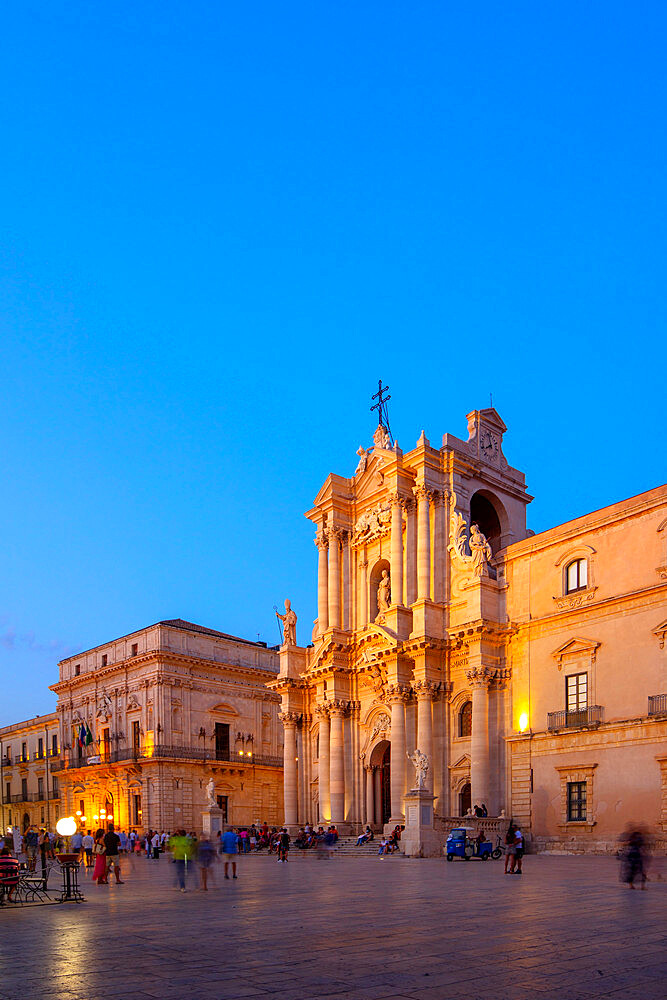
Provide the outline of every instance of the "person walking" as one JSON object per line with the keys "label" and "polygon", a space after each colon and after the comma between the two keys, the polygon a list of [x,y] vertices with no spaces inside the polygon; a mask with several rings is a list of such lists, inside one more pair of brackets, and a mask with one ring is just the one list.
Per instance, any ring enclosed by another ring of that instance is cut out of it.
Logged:
{"label": "person walking", "polygon": [[224,878],[229,880],[228,868],[231,863],[232,868],[232,875],[233,879],[237,879],[237,870],[238,841],[237,834],[231,829],[226,831],[222,838],[222,855],[224,863]]}
{"label": "person walking", "polygon": [[185,881],[185,876],[186,864],[189,854],[189,843],[184,829],[176,830],[169,842],[169,849],[171,853],[173,862],[176,867],[177,888],[182,892],[186,892]]}
{"label": "person walking", "polygon": [[524,853],[524,839],[521,830],[517,827],[515,830],[515,853],[516,865],[514,871],[515,874],[522,875],[522,860]]}
{"label": "person walking", "polygon": [[279,862],[287,863],[288,859],[287,855],[288,855],[290,843],[290,837],[285,827],[281,831],[279,838]]}
{"label": "person walking", "polygon": [[110,823],[108,831],[104,836],[104,845],[105,849],[107,866],[106,873],[107,878],[112,869],[115,876],[115,880],[117,884],[124,884],[120,877],[119,851],[120,841],[119,836],[115,833],[113,823]]}
{"label": "person walking", "polygon": [[515,825],[511,819],[505,837],[505,861],[504,874],[509,874],[513,873],[516,858],[515,835]]}
{"label": "person walking", "polygon": [[92,880],[98,884],[107,884],[107,866],[105,853],[104,836],[104,831],[100,829],[95,836],[94,841],[93,853],[95,858],[95,865],[93,871]]}
{"label": "person walking", "polygon": [[89,829],[82,838],[82,847],[85,869],[88,870],[93,866],[93,854],[94,840]]}
{"label": "person walking", "polygon": [[153,860],[159,860],[160,848],[160,837],[157,831],[155,831],[151,839],[151,843],[152,855]]}
{"label": "person walking", "polygon": [[205,833],[200,840],[198,846],[198,862],[200,867],[201,891],[207,891],[208,887],[208,877],[213,865],[216,860],[216,852],[215,847]]}

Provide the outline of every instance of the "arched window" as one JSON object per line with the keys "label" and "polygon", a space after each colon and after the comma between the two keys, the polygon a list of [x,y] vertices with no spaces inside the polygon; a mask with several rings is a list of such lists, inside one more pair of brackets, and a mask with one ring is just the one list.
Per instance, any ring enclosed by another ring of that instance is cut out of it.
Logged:
{"label": "arched window", "polygon": [[459,714],[459,737],[470,737],[472,732],[472,703],[468,700],[462,707]]}
{"label": "arched window", "polygon": [[576,559],[569,563],[566,568],[565,575],[565,592],[569,594],[576,591],[586,589],[588,576],[587,569],[587,561],[584,559]]}

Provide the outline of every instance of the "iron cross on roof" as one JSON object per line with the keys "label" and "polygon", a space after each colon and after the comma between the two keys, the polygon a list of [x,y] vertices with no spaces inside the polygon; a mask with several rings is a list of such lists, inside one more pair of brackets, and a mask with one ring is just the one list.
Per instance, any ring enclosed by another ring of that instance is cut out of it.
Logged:
{"label": "iron cross on roof", "polygon": [[371,412],[377,410],[378,412],[379,426],[385,426],[391,438],[391,434],[388,417],[387,404],[390,398],[388,386],[383,386],[380,379],[378,383],[379,388],[377,393],[373,394],[372,399],[378,401],[370,408]]}

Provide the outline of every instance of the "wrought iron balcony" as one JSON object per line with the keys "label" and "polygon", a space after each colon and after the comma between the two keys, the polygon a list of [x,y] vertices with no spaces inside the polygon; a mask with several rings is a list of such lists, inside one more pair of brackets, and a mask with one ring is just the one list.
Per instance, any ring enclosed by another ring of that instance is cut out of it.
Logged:
{"label": "wrought iron balcony", "polygon": [[552,731],[564,729],[576,729],[596,727],[603,721],[603,708],[600,706],[590,706],[586,708],[574,711],[563,711],[548,713],[547,724],[547,730]]}
{"label": "wrought iron balcony", "polygon": [[667,714],[667,694],[658,694],[660,695],[648,696],[648,716],[654,716]]}
{"label": "wrought iron balcony", "polygon": [[147,761],[151,759],[167,759],[214,762],[218,761],[250,766],[283,767],[283,756],[265,756],[246,752],[242,754],[231,749],[219,749],[202,746],[186,746],[156,745],[152,747],[138,748],[134,747],[80,757],[76,754],[64,754],[60,761],[54,763],[51,767],[52,772],[67,768],[73,769],[100,766],[129,761]]}

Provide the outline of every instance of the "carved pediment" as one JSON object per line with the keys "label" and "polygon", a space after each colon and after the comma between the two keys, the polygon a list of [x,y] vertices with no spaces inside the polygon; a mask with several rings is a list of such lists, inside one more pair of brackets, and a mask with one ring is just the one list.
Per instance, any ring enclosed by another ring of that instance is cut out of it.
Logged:
{"label": "carved pediment", "polygon": [[573,637],[552,652],[552,656],[557,660],[559,669],[561,669],[564,659],[571,657],[582,656],[588,656],[592,663],[596,659],[597,650],[601,645],[600,641],[588,638]]}
{"label": "carved pediment", "polygon": [[218,703],[209,709],[210,713],[229,716],[238,717],[239,713],[234,707],[227,703]]}
{"label": "carved pediment", "polygon": [[469,754],[463,754],[463,755],[456,760],[456,761],[449,765],[449,770],[469,770],[471,761]]}

